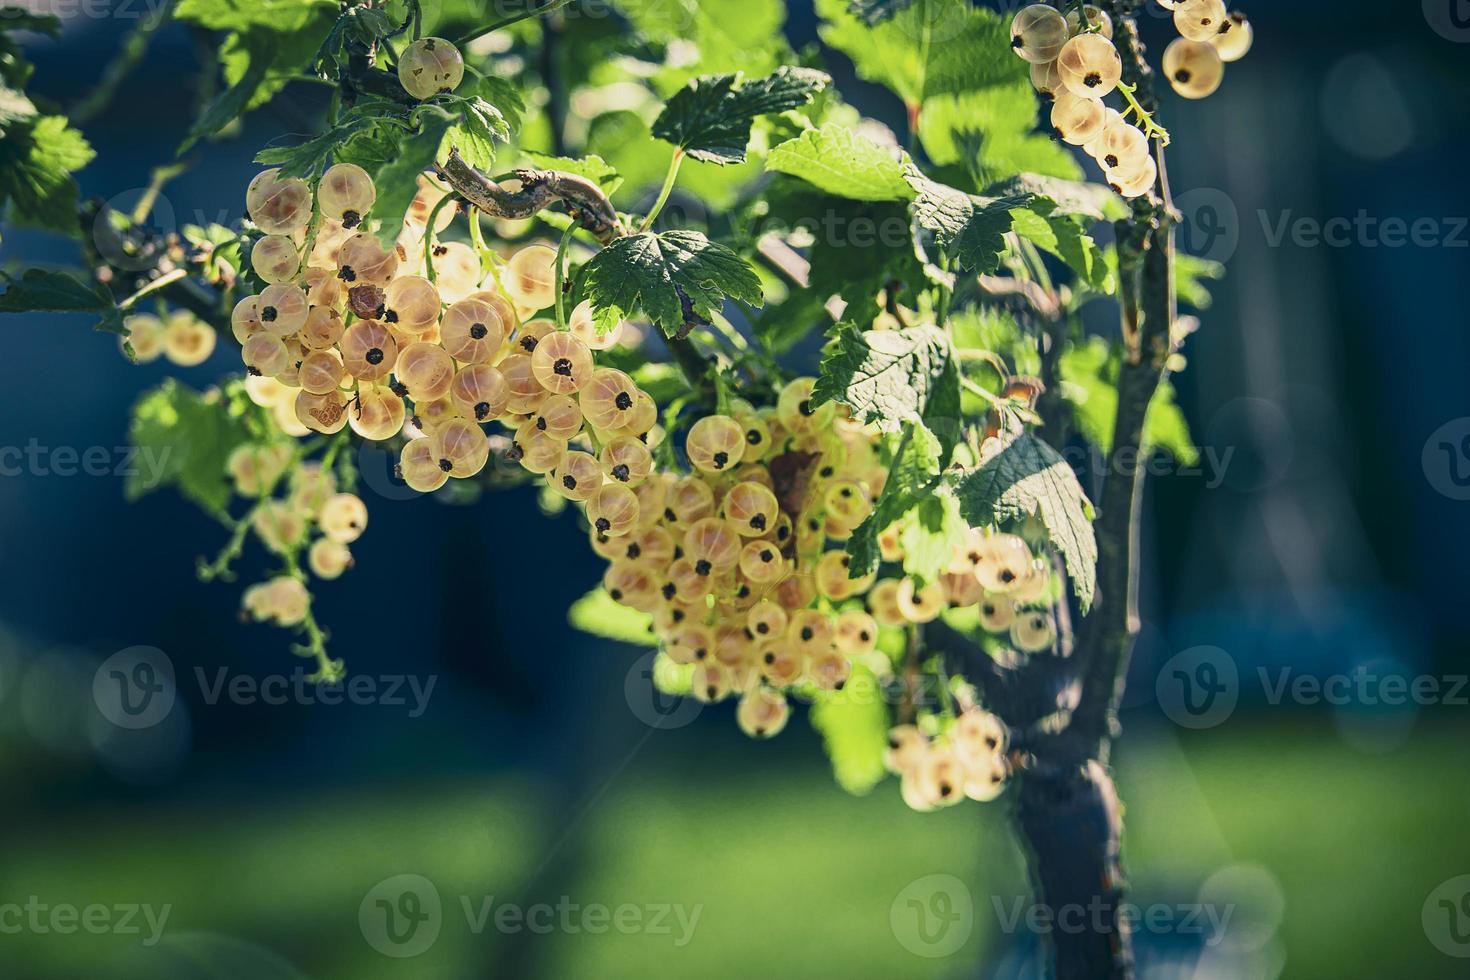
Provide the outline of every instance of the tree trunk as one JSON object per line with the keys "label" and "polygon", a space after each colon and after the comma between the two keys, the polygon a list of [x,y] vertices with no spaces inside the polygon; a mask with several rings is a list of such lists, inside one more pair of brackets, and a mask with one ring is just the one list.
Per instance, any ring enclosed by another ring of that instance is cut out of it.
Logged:
{"label": "tree trunk", "polygon": [[1044,912],[1054,975],[1060,980],[1119,980],[1132,976],[1132,954],[1129,922],[1119,913],[1125,889],[1121,861],[1121,812],[1113,781],[1105,766],[1093,759],[1085,763],[1052,772],[1032,774],[1022,781],[1014,818],[1028,849],[1036,897]]}

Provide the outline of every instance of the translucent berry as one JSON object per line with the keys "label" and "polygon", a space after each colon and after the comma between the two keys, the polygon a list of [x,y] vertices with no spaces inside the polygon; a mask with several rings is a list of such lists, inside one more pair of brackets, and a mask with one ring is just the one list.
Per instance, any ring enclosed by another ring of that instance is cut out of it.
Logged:
{"label": "translucent berry", "polygon": [[1011,22],[1012,48],[1021,57],[1030,63],[1045,63],[1055,60],[1070,36],[1066,20],[1055,8],[1046,4],[1036,3],[1022,8]]}
{"label": "translucent berry", "polygon": [[405,90],[416,99],[425,100],[439,94],[453,92],[461,83],[464,73],[463,58],[456,46],[443,38],[426,37],[412,43],[400,55],[398,63],[398,77]]}

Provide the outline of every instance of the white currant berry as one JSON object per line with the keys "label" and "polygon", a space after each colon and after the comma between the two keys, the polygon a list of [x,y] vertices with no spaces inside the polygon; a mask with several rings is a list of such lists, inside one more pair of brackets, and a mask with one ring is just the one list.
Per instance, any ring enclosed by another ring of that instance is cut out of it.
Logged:
{"label": "white currant berry", "polygon": [[1062,76],[1055,60],[1046,62],[1030,64],[1030,78],[1034,88],[1038,91],[1047,94],[1054,94],[1063,88]]}
{"label": "white currant berry", "polygon": [[296,334],[305,324],[311,308],[304,291],[293,283],[284,282],[267,286],[258,297],[258,315],[264,331],[282,338]]}
{"label": "white currant berry", "polygon": [[417,492],[426,493],[439,489],[448,479],[448,473],[442,469],[435,455],[432,442],[427,438],[413,439],[406,443],[400,455],[399,473],[409,487]]}
{"label": "white currant berry", "polygon": [[736,709],[737,724],[746,735],[756,738],[768,738],[777,735],[785,727],[790,711],[786,698],[778,692],[762,688],[756,688],[743,695]]}
{"label": "white currant berry", "polygon": [[1174,10],[1173,18],[1176,28],[1183,37],[1188,40],[1206,42],[1219,31],[1220,25],[1229,17],[1223,0],[1182,0]]}
{"label": "white currant berry", "polygon": [[310,223],[312,208],[310,187],[300,178],[279,178],[279,169],[271,169],[258,174],[247,188],[247,211],[256,225],[267,235],[291,235],[305,230]]}
{"label": "white currant berry", "polygon": [[478,425],[463,418],[450,418],[437,426],[429,437],[431,447],[441,469],[452,478],[465,479],[478,474],[488,462],[490,446],[488,438]]}
{"label": "white currant berry", "polygon": [[309,430],[327,434],[334,434],[346,427],[347,399],[341,391],[335,391],[320,395],[315,395],[303,390],[297,393],[293,404],[294,414],[298,422]]}
{"label": "white currant berry", "polygon": [[1102,133],[1107,120],[1106,109],[1099,99],[1079,97],[1067,90],[1059,94],[1053,105],[1050,117],[1053,128],[1064,141],[1072,145],[1080,146],[1089,142]]}
{"label": "white currant berry", "polygon": [[398,77],[405,90],[416,99],[425,100],[439,94],[454,91],[463,79],[464,67],[462,55],[454,44],[442,38],[426,37],[412,43],[400,54],[398,65]]}
{"label": "white currant berry", "polygon": [[962,762],[968,767],[987,765],[991,759],[1005,751],[1006,730],[1004,725],[993,715],[976,707],[960,714],[949,733],[950,743]]}
{"label": "white currant berry", "polygon": [[[1114,29],[1111,17],[1108,13],[1093,5],[1089,4],[1084,6],[1083,10],[1087,20],[1086,29],[1094,30],[1101,36],[1109,40],[1114,37]],[[1081,19],[1075,9],[1065,15],[1069,30],[1074,36],[1083,29]]]}
{"label": "white currant berry", "polygon": [[1114,90],[1121,79],[1122,67],[1121,57],[1111,41],[1099,34],[1085,33],[1072,38],[1063,48],[1057,58],[1058,70],[1067,89],[1075,95],[1090,98],[1101,98]]}
{"label": "white currant berry", "polygon": [[454,303],[444,312],[440,326],[440,342],[455,360],[464,363],[491,363],[498,354],[513,324],[514,312],[502,298],[490,294],[478,293]]}
{"label": "white currant berry", "polygon": [[345,369],[351,376],[360,380],[375,381],[386,378],[396,367],[400,354],[397,342],[385,326],[375,321],[360,320],[345,330],[339,341],[339,348]]}
{"label": "white currant berry", "polygon": [[1240,60],[1248,53],[1253,44],[1253,28],[1244,14],[1237,11],[1231,11],[1217,33],[1210,38],[1209,43],[1215,47],[1223,62],[1230,63]]}
{"label": "white currant berry", "polygon": [[540,340],[532,356],[532,370],[539,383],[550,392],[566,395],[580,391],[590,380],[595,367],[590,349],[580,340],[568,332],[553,331]]}
{"label": "white currant berry", "polygon": [[440,296],[435,284],[424,278],[413,275],[405,275],[394,279],[385,290],[383,315],[379,318],[385,322],[411,334],[422,334],[439,322],[441,307]]}
{"label": "white currant berry", "polygon": [[590,302],[584,300],[575,307],[568,316],[568,326],[572,334],[594,351],[608,350],[616,345],[625,325],[624,321],[619,321],[610,328],[600,333],[597,328]]}
{"label": "white currant berry", "polygon": [[1016,615],[1014,603],[1006,597],[988,597],[978,604],[980,626],[991,633],[1007,633]]}
{"label": "white currant berry", "polygon": [[217,337],[214,329],[188,312],[179,312],[170,316],[166,324],[163,339],[164,354],[170,362],[183,367],[192,367],[201,364],[209,358],[215,349]]}
{"label": "white currant berry", "polygon": [[532,244],[517,251],[509,260],[503,275],[503,283],[506,290],[517,304],[532,310],[542,310],[551,307],[555,301],[555,272],[556,250],[546,245]]}
{"label": "white currant berry", "polygon": [[1022,652],[1033,653],[1051,649],[1056,639],[1055,622],[1049,612],[1036,611],[1020,613],[1010,627],[1011,642]]}
{"label": "white currant berry", "polygon": [[317,521],[323,533],[330,539],[343,544],[349,544],[358,539],[367,526],[368,514],[366,505],[358,496],[348,493],[338,493],[327,499],[317,514]]}
{"label": "white currant berry", "polygon": [[1147,193],[1154,185],[1157,178],[1157,165],[1152,158],[1147,156],[1119,167],[1106,170],[1105,175],[1111,187],[1124,198],[1135,198]]}
{"label": "white currant berry", "polygon": [[294,279],[300,271],[301,255],[297,245],[288,235],[270,235],[257,240],[251,250],[250,257],[252,268],[263,282],[270,284],[288,282]]}
{"label": "white currant berry", "polygon": [[504,413],[509,396],[509,389],[504,377],[498,369],[487,364],[470,364],[457,373],[450,387],[449,397],[462,416],[477,422],[485,422],[497,419]]}
{"label": "white currant berry", "polygon": [[353,431],[366,440],[377,442],[390,439],[402,430],[406,414],[406,409],[403,400],[388,387],[365,382],[357,386],[356,399],[348,408],[348,422]]}
{"label": "white currant berry", "polygon": [[1224,63],[1220,52],[1213,43],[1177,38],[1166,48],[1163,58],[1163,70],[1175,92],[1185,98],[1196,100],[1204,98],[1214,93],[1222,84],[1224,73]]}
{"label": "white currant berry", "polygon": [[396,275],[399,267],[399,258],[395,250],[382,248],[375,235],[360,233],[353,236],[343,243],[338,254],[338,277],[350,286],[370,284],[386,287]]}
{"label": "white currant berry", "polygon": [[1070,36],[1066,20],[1055,8],[1046,4],[1035,3],[1021,9],[1012,21],[1011,29],[1013,50],[1021,57],[1030,63],[1044,63],[1054,60]]}
{"label": "white currant berry", "polygon": [[353,564],[352,554],[346,545],[323,536],[314,541],[308,552],[308,566],[317,577],[327,580],[337,579]]}
{"label": "white currant berry", "polygon": [[394,376],[407,388],[409,396],[416,402],[436,400],[447,396],[454,378],[454,362],[449,353],[436,344],[416,342],[400,350],[394,368]]}
{"label": "white currant berry", "polygon": [[362,217],[370,211],[376,199],[376,190],[369,174],[362,167],[349,163],[337,163],[324,173],[318,185],[317,194],[318,203],[322,214],[328,218],[341,222],[343,229],[352,229],[361,223]]}

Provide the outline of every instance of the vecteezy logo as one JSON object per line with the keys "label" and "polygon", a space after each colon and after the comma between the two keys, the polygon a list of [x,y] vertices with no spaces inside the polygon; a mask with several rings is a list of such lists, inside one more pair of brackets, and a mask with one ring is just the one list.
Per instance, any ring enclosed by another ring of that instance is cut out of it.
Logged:
{"label": "vecteezy logo", "polygon": [[364,938],[379,953],[394,958],[411,958],[426,952],[436,942],[442,928],[442,903],[437,889],[429,879],[417,874],[402,874],[381,881],[366,894],[359,908],[359,925]]}
{"label": "vecteezy logo", "polygon": [[1450,41],[1459,42],[1470,41],[1470,0],[1423,0],[1423,9],[1426,20],[1434,31]]}
{"label": "vecteezy logo", "polygon": [[136,730],[152,727],[165,719],[173,708],[177,693],[173,666],[170,660],[162,651],[152,647],[134,646],[117,652],[102,663],[94,674],[92,688],[94,702],[104,717],[117,727]]}
{"label": "vecteezy logo", "polygon": [[668,694],[658,688],[654,681],[656,652],[651,650],[633,663],[625,677],[625,698],[633,715],[651,728],[669,730],[681,728],[693,722],[703,710],[703,703],[694,698]]}
{"label": "vecteezy logo", "polygon": [[1459,958],[1470,958],[1470,875],[1461,875],[1441,883],[1428,895],[1422,909],[1421,920],[1426,936],[1437,949],[1449,956]]}
{"label": "vecteezy logo", "polygon": [[1177,243],[1181,250],[1197,257],[1222,262],[1228,261],[1234,254],[1239,244],[1241,228],[1238,209],[1230,196],[1215,188],[1197,188],[1176,196],[1173,202],[1182,219],[1176,233]]}
{"label": "vecteezy logo", "polygon": [[1470,500],[1470,417],[1461,417],[1445,424],[1430,435],[1423,448],[1421,459],[1422,468],[1431,486],[1442,495],[1454,500]]}
{"label": "vecteezy logo", "polygon": [[1170,719],[1182,727],[1193,729],[1207,729],[1223,723],[1233,712],[1238,701],[1239,689],[1238,671],[1235,662],[1225,650],[1211,646],[1200,646],[1183,651],[1165,663],[1156,680],[1156,695],[1161,708]]}
{"label": "vecteezy logo", "polygon": [[912,882],[899,893],[890,907],[890,926],[899,943],[910,952],[925,958],[938,958],[952,955],[961,949],[969,939],[974,926],[974,908],[971,893],[959,879],[950,874],[933,874]]}

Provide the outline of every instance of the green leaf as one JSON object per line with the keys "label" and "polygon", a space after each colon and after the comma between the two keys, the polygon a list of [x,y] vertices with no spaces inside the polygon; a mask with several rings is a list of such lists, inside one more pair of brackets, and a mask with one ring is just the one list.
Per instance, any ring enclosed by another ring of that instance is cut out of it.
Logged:
{"label": "green leaf", "polygon": [[831,317],[826,308],[828,298],[811,289],[794,289],[782,302],[768,304],[753,324],[754,329],[771,351],[777,354],[784,353],[817,328],[826,329],[831,323]]}
{"label": "green leaf", "polygon": [[139,450],[140,464],[128,478],[124,488],[129,501],[168,486],[174,486],[187,498],[214,515],[224,516],[232,492],[226,469],[227,458],[236,447],[249,440],[248,431],[242,419],[231,414],[218,389],[198,393],[170,379],[144,395],[134,407],[131,428],[131,442]]}
{"label": "green leaf", "polygon": [[[1070,148],[1035,131],[1038,106],[1037,94],[1027,78],[977,90],[941,95],[925,100],[919,118],[919,138],[927,156],[936,167],[967,171],[968,182],[962,189],[974,191],[1015,174],[1028,172],[1075,180],[1084,174]],[[956,182],[959,178],[946,173],[943,179]]]}
{"label": "green leaf", "polygon": [[667,45],[676,43],[685,50],[692,44],[698,55],[680,58],[688,67],[665,67],[657,79],[659,92],[674,92],[697,70],[708,75],[741,70],[753,75],[767,74],[792,57],[782,39],[787,4],[782,0],[677,0],[615,0],[615,5],[643,35]]}
{"label": "green leaf", "polygon": [[905,423],[920,422],[925,415],[932,394],[951,361],[952,351],[947,337],[941,329],[928,325],[896,330],[860,332],[850,324],[843,323],[821,364],[820,373],[811,397],[814,407],[833,400],[849,407],[857,421],[876,425],[881,432],[898,432]]}
{"label": "green leaf", "polygon": [[616,168],[595,153],[579,158],[560,157],[536,152],[526,151],[525,155],[540,169],[557,170],[581,176],[596,183],[609,197],[624,183]]}
{"label": "green leaf", "polygon": [[180,146],[177,152],[180,156],[199,140],[213,136],[242,115],[264,82],[270,65],[262,58],[252,57],[240,78],[213,99],[205,109]]}
{"label": "green leaf", "polygon": [[378,39],[393,33],[399,26],[387,12],[379,8],[352,6],[344,10],[336,20],[314,56],[312,63],[324,77],[335,77],[339,67],[346,62],[346,50],[349,42],[371,47]]}
{"label": "green leaf", "polygon": [[968,194],[913,173],[909,180],[919,194],[913,205],[914,216],[919,226],[933,234],[937,244],[948,252],[963,270],[987,274],[995,271],[1006,246],[1004,235],[1013,228],[1013,211],[1032,202],[1032,195],[991,198]]}
{"label": "green leaf", "polygon": [[496,155],[495,142],[508,140],[511,134],[510,124],[497,107],[478,95],[466,97],[455,95],[443,95],[436,98],[435,103],[449,109],[457,109],[461,118],[448,129],[448,138],[471,165],[483,170],[488,169],[493,165]]}
{"label": "green leaf", "polygon": [[905,552],[903,564],[906,573],[926,583],[935,581],[951,560],[957,549],[964,547],[968,527],[962,515],[958,499],[950,488],[940,486],[911,509],[900,539]]}
{"label": "green leaf", "polygon": [[24,92],[0,83],[0,137],[13,124],[32,120],[37,114],[37,109]]}
{"label": "green leaf", "polygon": [[1013,229],[1017,234],[1065,262],[1086,283],[1099,293],[1113,292],[1113,275],[1102,250],[1091,236],[1086,233],[1083,223],[1074,217],[1047,213],[1052,202],[1039,198],[1035,207],[1016,209],[1013,213]]}
{"label": "green leaf", "polygon": [[672,231],[659,234],[647,232],[621,237],[600,252],[582,268],[583,288],[593,306],[600,329],[608,329],[621,319],[634,317],[640,309],[670,337],[685,327],[684,297],[695,315],[707,319],[717,312],[727,296],[752,305],[760,305],[763,297],[758,277],[743,258],[724,246],[709,241],[703,234],[691,231]]}
{"label": "green leaf", "polygon": [[[1063,396],[1071,408],[1078,431],[1104,453],[1111,452],[1117,408],[1117,382],[1119,359],[1117,351],[1102,337],[1091,337],[1086,342],[1069,346],[1059,361]],[[1200,451],[1192,439],[1187,421],[1176,403],[1173,386],[1164,381],[1150,404],[1144,427],[1143,452],[1149,452],[1156,448],[1167,451],[1185,466],[1196,466],[1200,458]]]}
{"label": "green leaf", "polygon": [[653,125],[652,135],[680,147],[695,159],[720,164],[743,162],[754,119],[758,116],[784,111],[806,104],[831,81],[825,73],[809,68],[783,66],[767,77],[741,83],[741,73],[702,76],[693,80],[671,98]]}
{"label": "green leaf", "polygon": [[912,307],[918,302],[915,290],[925,284],[924,271],[915,254],[910,217],[905,203],[856,201],[820,192],[803,182],[782,176],[770,184],[753,217],[757,231],[797,231],[810,237],[808,288],[824,301],[837,294],[847,303],[843,317],[863,329],[871,324],[879,311],[878,292],[896,281],[909,287],[900,301]]}
{"label": "green leaf", "polygon": [[273,147],[262,150],[255,156],[255,162],[279,168],[283,177],[316,175],[325,166],[327,159],[338,152],[342,146],[361,134],[378,126],[374,119],[356,116],[294,147]]}
{"label": "green leaf", "polygon": [[386,164],[373,176],[378,195],[373,208],[374,215],[381,223],[378,235],[384,248],[393,248],[402,227],[403,220],[418,190],[417,176],[435,165],[450,122],[437,114],[423,113],[420,131],[403,138],[400,155]]}
{"label": "green leaf", "polygon": [[657,645],[650,615],[630,608],[615,601],[599,586],[577,600],[569,609],[568,620],[573,627],[584,632],[620,642],[651,647]]}
{"label": "green leaf", "polygon": [[1023,173],[985,188],[984,195],[991,197],[1027,197],[1048,202],[1047,215],[1066,216],[1094,221],[1113,220],[1126,217],[1129,212],[1122,199],[1106,186],[1028,173]]}
{"label": "green leaf", "polygon": [[845,548],[850,556],[849,576],[854,579],[861,578],[877,570],[882,560],[877,541],[879,534],[900,519],[932,493],[942,470],[943,448],[938,438],[922,425],[915,425],[905,432],[890,468],[889,476],[870,516],[856,528]]}
{"label": "green leaf", "polygon": [[904,177],[911,165],[903,151],[894,151],[851,129],[834,124],[827,124],[779,145],[772,150],[766,161],[766,170],[784,173],[802,179],[828,193],[849,199],[867,201],[900,201],[914,198],[915,191]]}
{"label": "green leaf", "polygon": [[102,284],[86,284],[63,272],[31,268],[25,271],[21,280],[10,280],[4,293],[0,295],[0,313],[37,312],[89,312],[104,313],[115,309],[115,304],[110,294]]}
{"label": "green leaf", "polygon": [[909,106],[922,106],[926,100],[937,95],[966,91],[1027,78],[1027,64],[1012,53],[1008,25],[999,14],[958,0],[915,0],[894,16],[872,26],[848,10],[848,0],[817,0],[815,8],[824,21],[818,31],[824,42],[849,56],[860,78],[888,86]]}
{"label": "green leaf", "polygon": [[60,36],[62,25],[61,19],[57,15],[32,13],[21,7],[7,5],[0,8],[0,32],[17,31],[33,31],[45,34],[55,39]]}
{"label": "green leaf", "polygon": [[991,526],[1037,516],[1046,528],[1051,541],[1064,558],[1073,588],[1084,612],[1091,605],[1096,583],[1097,544],[1091,522],[1092,508],[1073,470],[1054,448],[1027,432],[1020,432],[981,465],[953,481],[965,520],[972,526]]}
{"label": "green leaf", "polygon": [[95,156],[93,149],[79,131],[71,128],[64,116],[39,116],[27,122],[13,124],[0,141],[0,205],[7,200],[12,204],[11,218],[17,222],[75,235],[78,229],[78,192],[72,173],[85,167]]}
{"label": "green leaf", "polygon": [[314,15],[323,11],[334,11],[337,5],[336,0],[180,0],[175,12],[176,19],[196,23],[203,27],[220,30],[244,30],[254,27],[261,27],[276,32],[284,33],[299,29]]}
{"label": "green leaf", "polygon": [[865,23],[872,25],[893,17],[913,4],[914,0],[849,0],[848,11]]}
{"label": "green leaf", "polygon": [[884,759],[887,747],[888,714],[880,683],[869,668],[855,663],[843,690],[818,692],[810,716],[812,727],[822,735],[825,750],[831,762],[835,779],[844,790],[855,795],[866,794],[886,777]]}
{"label": "green leaf", "polygon": [[1177,291],[1180,302],[1200,310],[1206,310],[1212,305],[1213,299],[1205,280],[1219,280],[1225,276],[1225,267],[1222,263],[1178,252],[1175,261],[1175,278]]}

